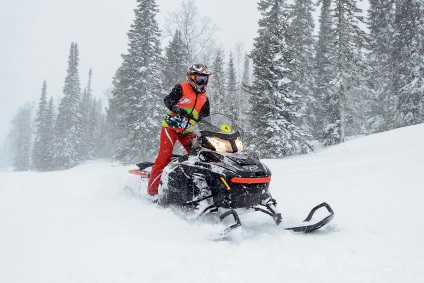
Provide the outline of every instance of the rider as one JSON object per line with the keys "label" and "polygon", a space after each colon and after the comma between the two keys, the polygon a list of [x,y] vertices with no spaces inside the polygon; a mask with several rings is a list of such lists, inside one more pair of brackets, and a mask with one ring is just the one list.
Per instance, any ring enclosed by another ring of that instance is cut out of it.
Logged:
{"label": "rider", "polygon": [[166,117],[162,122],[162,127],[160,135],[160,146],[158,155],[152,168],[147,189],[149,195],[154,195],[158,194],[158,188],[162,172],[164,168],[171,160],[174,146],[177,139],[188,153],[196,136],[193,132],[193,125],[201,119],[210,115],[210,110],[209,101],[206,92],[206,87],[211,73],[205,65],[199,64],[195,64],[191,66],[186,74],[188,78],[186,82],[179,82],[164,99],[165,105],[168,109]]}

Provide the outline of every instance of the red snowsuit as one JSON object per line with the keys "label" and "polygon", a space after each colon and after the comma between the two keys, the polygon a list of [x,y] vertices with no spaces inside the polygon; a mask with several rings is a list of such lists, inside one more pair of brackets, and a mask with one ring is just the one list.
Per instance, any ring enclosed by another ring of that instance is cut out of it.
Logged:
{"label": "red snowsuit", "polygon": [[[153,195],[157,194],[161,175],[164,168],[168,165],[171,160],[174,146],[177,140],[181,143],[187,152],[190,150],[193,141],[196,136],[190,126],[195,124],[197,120],[210,115],[209,101],[205,92],[198,93],[188,82],[182,82],[174,87],[170,94],[164,98],[164,102],[168,109],[167,116],[163,122],[162,120],[162,127],[160,135],[160,146],[158,155],[152,168],[147,190],[148,194]],[[195,119],[191,119],[187,117],[181,117],[170,110],[175,104],[182,108],[188,113]]]}

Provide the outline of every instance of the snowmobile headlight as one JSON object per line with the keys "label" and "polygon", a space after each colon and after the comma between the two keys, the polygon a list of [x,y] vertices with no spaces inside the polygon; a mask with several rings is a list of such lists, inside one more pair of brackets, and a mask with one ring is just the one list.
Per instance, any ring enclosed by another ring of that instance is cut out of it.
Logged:
{"label": "snowmobile headlight", "polygon": [[[217,152],[227,152],[231,153],[234,152],[234,151],[231,145],[231,142],[227,140],[222,139],[217,137],[206,137],[206,138],[210,144],[214,147]],[[234,142],[236,146],[238,152],[244,151],[243,144],[240,138],[237,138]]]}
{"label": "snowmobile headlight", "polygon": [[231,145],[231,144],[229,141],[225,140],[215,137],[206,137],[206,138],[211,145],[215,148],[217,152],[231,152],[233,151]]}
{"label": "snowmobile headlight", "polygon": [[237,138],[235,141],[235,142],[238,152],[242,152],[244,149],[243,144],[240,138]]}

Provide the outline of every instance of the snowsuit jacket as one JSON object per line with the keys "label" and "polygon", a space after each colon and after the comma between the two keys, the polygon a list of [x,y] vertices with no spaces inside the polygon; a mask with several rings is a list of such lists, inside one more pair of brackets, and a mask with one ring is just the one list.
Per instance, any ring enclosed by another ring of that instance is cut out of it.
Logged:
{"label": "snowsuit jacket", "polygon": [[164,99],[164,103],[168,110],[166,119],[162,123],[162,127],[171,127],[175,129],[180,129],[180,132],[186,133],[190,131],[189,127],[185,126],[181,127],[181,122],[185,122],[183,120],[179,121],[180,117],[175,113],[171,110],[174,105],[177,105],[181,108],[185,109],[187,113],[191,115],[194,119],[183,118],[189,125],[187,126],[194,125],[198,121],[205,117],[210,115],[210,106],[209,101],[207,97],[206,92],[198,92],[187,82],[183,82],[176,85],[171,91]]}

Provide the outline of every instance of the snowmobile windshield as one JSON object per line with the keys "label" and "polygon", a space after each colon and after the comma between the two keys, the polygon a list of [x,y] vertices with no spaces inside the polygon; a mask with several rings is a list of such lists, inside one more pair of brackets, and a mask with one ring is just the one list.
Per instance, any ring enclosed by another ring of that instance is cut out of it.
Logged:
{"label": "snowmobile windshield", "polygon": [[226,152],[230,153],[239,152],[243,151],[243,145],[241,133],[242,133],[241,129],[228,117],[222,114],[213,114],[201,120],[197,125],[197,132],[200,137],[201,143],[202,146],[218,152]]}

